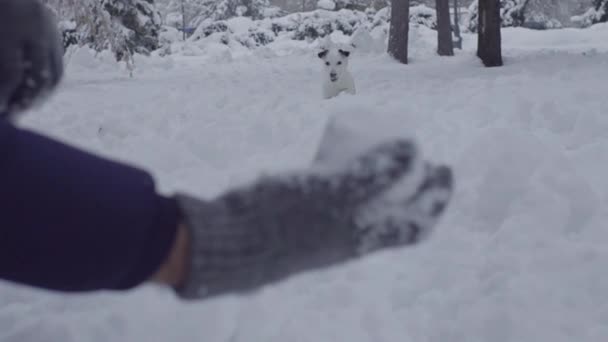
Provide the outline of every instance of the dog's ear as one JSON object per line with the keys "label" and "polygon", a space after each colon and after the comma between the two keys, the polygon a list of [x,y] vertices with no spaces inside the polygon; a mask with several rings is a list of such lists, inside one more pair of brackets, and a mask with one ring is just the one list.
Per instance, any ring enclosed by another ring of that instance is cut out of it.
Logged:
{"label": "dog's ear", "polygon": [[349,57],[350,53],[350,51],[347,51],[340,49],[339,52],[342,56],[347,57]]}
{"label": "dog's ear", "polygon": [[328,54],[328,50],[324,50],[318,53],[318,57],[322,59],[326,57],[325,56]]}

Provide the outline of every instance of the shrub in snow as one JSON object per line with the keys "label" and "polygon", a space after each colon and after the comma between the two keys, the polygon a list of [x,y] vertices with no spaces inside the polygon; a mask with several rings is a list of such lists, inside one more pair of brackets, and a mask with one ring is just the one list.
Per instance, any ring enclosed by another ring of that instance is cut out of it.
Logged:
{"label": "shrub in snow", "polygon": [[190,41],[195,41],[210,37],[223,44],[228,44],[232,41],[236,41],[241,44],[249,48],[261,46],[268,44],[274,41],[276,34],[271,30],[260,25],[260,21],[253,21],[247,18],[233,18],[228,20],[211,22],[207,21],[200,26],[190,38]]}
{"label": "shrub in snow", "polygon": [[[436,11],[430,7],[420,4],[422,5],[412,6],[410,8],[410,24],[416,25],[420,25],[428,27],[435,30],[437,29]],[[377,12],[372,20],[372,27],[388,24],[390,20],[391,7],[385,7]]]}
{"label": "shrub in snow", "polygon": [[410,23],[416,24],[428,27],[432,29],[436,29],[437,27],[436,10],[421,4],[416,6],[410,7]]}
{"label": "shrub in snow", "polygon": [[363,12],[347,10],[342,10],[335,12],[331,12],[320,10],[304,13],[298,13],[287,16],[279,22],[288,22],[285,31],[291,31],[290,28],[294,28],[292,35],[293,39],[300,40],[312,40],[325,37],[335,31],[339,31],[348,36],[352,35],[358,26],[367,21],[366,16]]}
{"label": "shrub in snow", "polygon": [[367,8],[369,7],[370,3],[368,0],[335,0],[336,4],[336,8],[337,10],[342,9],[348,9],[352,10],[363,11]]}
{"label": "shrub in snow", "polygon": [[206,21],[199,26],[191,37],[190,40],[198,40],[210,36],[211,34],[218,33],[226,32],[229,30],[228,26],[225,21],[213,21],[215,22]]}
{"label": "shrub in snow", "polygon": [[571,20],[579,26],[583,27],[587,27],[597,23],[604,22],[608,22],[608,0],[594,0],[593,6],[586,12],[582,15],[572,17]]}
{"label": "shrub in snow", "polygon": [[275,40],[275,36],[273,32],[264,28],[260,27],[251,27],[245,32],[239,34],[235,34],[230,36],[245,47],[252,48],[267,45]]}
{"label": "shrub in snow", "polygon": [[258,46],[263,46],[268,44],[274,41],[275,37],[274,33],[272,31],[262,28],[253,28],[249,30],[247,39],[244,44],[249,47]]}
{"label": "shrub in snow", "polygon": [[[207,21],[227,20],[234,17],[242,16],[254,19],[272,18],[285,14],[281,9],[275,6],[271,6],[269,0],[184,0],[186,16],[186,27],[197,27]],[[181,0],[171,0],[162,7],[166,23],[170,25],[170,20],[179,27],[182,27],[181,18],[182,14],[181,5]],[[179,18],[179,21],[174,20],[175,16]]]}
{"label": "shrub in snow", "polygon": [[551,18],[545,14],[537,11],[526,14],[525,22],[522,25],[523,27],[542,30],[547,29],[553,29],[562,28],[563,26],[560,21],[555,18]]}
{"label": "shrub in snow", "polygon": [[[385,50],[384,45],[385,37],[388,30],[389,8],[385,8],[380,11],[356,11],[344,9],[336,11],[318,10],[309,12],[295,13],[277,18],[267,18],[260,20],[255,20],[245,17],[235,17],[230,19],[213,21],[209,19],[201,23],[190,38],[190,43],[211,38],[214,42],[227,45],[237,43],[244,47],[251,48],[263,46],[278,40],[312,41],[335,34],[342,36],[341,40],[348,40],[349,35],[351,41],[358,45],[359,51],[376,51]],[[412,8],[411,20],[413,26],[427,26],[432,29],[436,28],[435,11],[425,6],[420,5]]]}

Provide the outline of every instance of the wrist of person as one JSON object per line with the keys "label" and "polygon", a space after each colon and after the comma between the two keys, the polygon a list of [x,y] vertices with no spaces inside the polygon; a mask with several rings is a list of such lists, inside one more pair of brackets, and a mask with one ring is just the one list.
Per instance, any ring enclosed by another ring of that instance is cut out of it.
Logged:
{"label": "wrist of person", "polygon": [[177,288],[183,284],[186,278],[189,267],[190,241],[191,240],[189,231],[184,224],[179,222],[174,242],[165,261],[161,265],[156,273],[152,276],[151,281],[172,287]]}

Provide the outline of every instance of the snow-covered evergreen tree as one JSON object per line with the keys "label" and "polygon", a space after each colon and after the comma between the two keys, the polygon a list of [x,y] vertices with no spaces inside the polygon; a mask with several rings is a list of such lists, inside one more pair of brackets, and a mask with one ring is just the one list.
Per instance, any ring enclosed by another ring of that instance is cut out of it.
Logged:
{"label": "snow-covered evergreen tree", "polygon": [[[436,12],[434,9],[421,4],[409,7],[409,21],[410,25],[420,25],[428,27],[435,30],[437,27],[437,23]],[[372,20],[373,24],[372,26],[374,27],[382,25],[386,23],[390,23],[391,5],[376,12]]]}
{"label": "snow-covered evergreen tree", "polygon": [[607,22],[608,20],[608,0],[595,0],[595,7],[597,15],[596,16],[597,22]]}
{"label": "snow-covered evergreen tree", "polygon": [[153,0],[100,0],[105,11],[109,14],[112,21],[114,21],[122,32],[126,46],[131,52],[136,52],[146,54],[158,48],[159,41],[158,37],[161,23],[160,14],[155,7]]}
{"label": "snow-covered evergreen tree", "polygon": [[[608,0],[501,0],[501,18],[503,27],[514,26],[522,26],[537,29],[541,29],[560,28],[564,26],[574,25],[584,27],[589,26],[595,23],[608,21]],[[477,28],[477,1],[474,1],[469,8],[469,17],[466,26],[471,32],[476,32]],[[581,15],[571,16],[575,13],[582,13]]]}
{"label": "snow-covered evergreen tree", "polygon": [[146,54],[159,47],[160,16],[154,5],[153,0],[45,0],[45,2],[57,15],[64,34],[64,41],[66,45],[71,44],[87,45],[98,51],[109,49],[113,51],[117,59],[131,63],[134,52]]}
{"label": "snow-covered evergreen tree", "polygon": [[[204,22],[209,21],[225,20],[233,17],[244,16],[254,19],[260,19],[274,16],[281,11],[270,4],[270,0],[183,0],[186,28],[196,28]],[[182,0],[162,0],[159,8],[162,12],[165,19],[165,24],[174,27],[182,27]]]}
{"label": "snow-covered evergreen tree", "polygon": [[592,7],[587,10],[583,15],[572,17],[572,21],[576,22],[579,26],[586,27],[590,26],[597,23],[604,22],[608,22],[608,0],[594,0]]}

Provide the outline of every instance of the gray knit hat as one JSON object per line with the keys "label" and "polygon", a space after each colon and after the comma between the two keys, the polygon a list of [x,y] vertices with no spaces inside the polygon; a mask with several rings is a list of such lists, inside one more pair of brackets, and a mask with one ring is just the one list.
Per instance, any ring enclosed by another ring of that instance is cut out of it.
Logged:
{"label": "gray knit hat", "polygon": [[48,8],[36,0],[0,0],[0,115],[4,117],[15,114],[29,109],[50,94],[61,79],[63,72],[63,47],[54,17]]}

